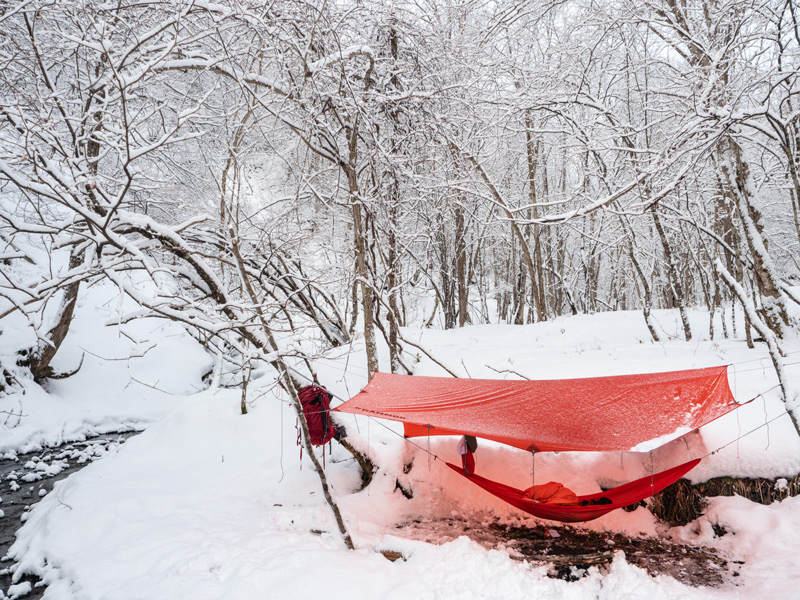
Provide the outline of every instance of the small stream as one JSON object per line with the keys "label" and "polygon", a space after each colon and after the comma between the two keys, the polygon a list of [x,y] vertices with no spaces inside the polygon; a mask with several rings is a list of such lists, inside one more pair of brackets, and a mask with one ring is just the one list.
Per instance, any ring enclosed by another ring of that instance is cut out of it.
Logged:
{"label": "small stream", "polygon": [[[54,484],[109,453],[137,432],[127,432],[102,435],[85,441],[69,443],[35,452],[23,454],[8,453],[0,457],[0,598],[13,595],[8,591],[12,585],[11,560],[6,556],[15,539],[17,530],[22,526],[28,513],[38,501],[52,491]],[[38,581],[35,577],[25,576],[16,585],[14,591],[23,593],[27,581],[33,589],[20,598],[26,600],[37,600],[43,597],[45,587],[36,585]]]}

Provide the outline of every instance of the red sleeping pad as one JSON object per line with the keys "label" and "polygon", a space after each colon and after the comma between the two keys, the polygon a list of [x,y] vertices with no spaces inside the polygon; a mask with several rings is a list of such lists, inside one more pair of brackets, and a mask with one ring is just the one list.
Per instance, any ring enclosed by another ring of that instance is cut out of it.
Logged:
{"label": "red sleeping pad", "polygon": [[665,471],[624,484],[606,491],[578,497],[579,502],[596,500],[605,497],[611,500],[611,504],[593,505],[564,505],[534,502],[523,495],[523,491],[476,475],[466,476],[461,468],[447,462],[448,466],[488,492],[521,510],[540,518],[563,522],[579,522],[592,520],[604,515],[613,510],[636,503],[661,491],[682,477],[699,463],[701,459],[696,459]]}

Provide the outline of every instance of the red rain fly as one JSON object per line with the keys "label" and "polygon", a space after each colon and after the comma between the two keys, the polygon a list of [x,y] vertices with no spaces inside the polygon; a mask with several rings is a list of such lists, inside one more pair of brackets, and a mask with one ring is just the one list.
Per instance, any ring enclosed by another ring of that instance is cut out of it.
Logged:
{"label": "red rain fly", "polygon": [[361,392],[334,410],[404,422],[406,436],[469,434],[526,450],[545,451],[630,451],[647,442],[663,442],[706,424],[738,407],[728,385],[726,366],[662,373],[559,380],[520,381],[442,378],[377,373]]}

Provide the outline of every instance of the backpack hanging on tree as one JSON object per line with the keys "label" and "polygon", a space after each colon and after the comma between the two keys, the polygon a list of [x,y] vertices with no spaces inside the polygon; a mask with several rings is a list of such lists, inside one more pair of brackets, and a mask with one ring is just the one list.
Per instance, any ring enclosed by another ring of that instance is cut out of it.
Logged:
{"label": "backpack hanging on tree", "polygon": [[324,445],[338,433],[330,418],[330,407],[331,395],[325,388],[318,385],[310,385],[301,389],[298,393],[308,428],[311,445],[319,446]]}

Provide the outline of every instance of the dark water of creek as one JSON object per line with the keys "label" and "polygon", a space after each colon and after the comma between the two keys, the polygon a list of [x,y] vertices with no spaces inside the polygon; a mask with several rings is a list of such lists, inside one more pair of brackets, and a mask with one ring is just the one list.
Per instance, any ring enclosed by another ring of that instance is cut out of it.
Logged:
{"label": "dark water of creek", "polygon": [[[104,435],[80,442],[75,442],[26,454],[0,456],[0,510],[4,514],[0,519],[0,598],[5,598],[12,583],[11,567],[13,562],[6,556],[15,539],[17,530],[23,525],[25,516],[39,500],[53,489],[54,484],[105,455],[112,449],[122,443],[136,432],[127,432]],[[45,586],[35,587],[39,579],[25,575],[16,584],[30,582],[34,588],[20,600],[37,600],[43,597]]]}

